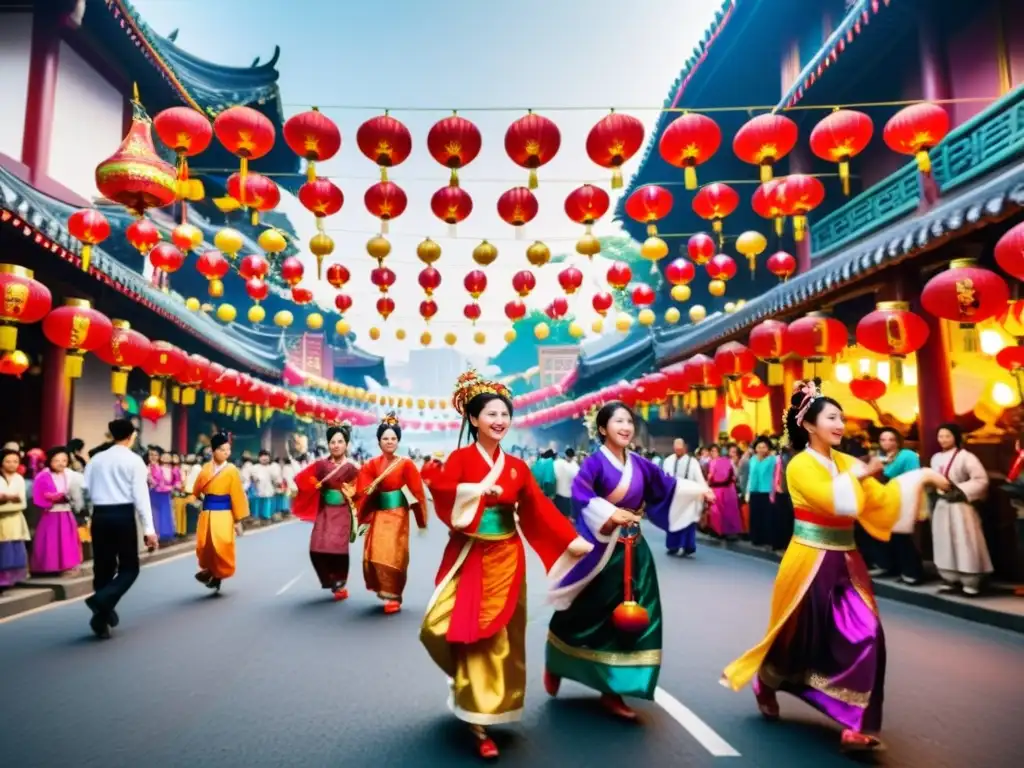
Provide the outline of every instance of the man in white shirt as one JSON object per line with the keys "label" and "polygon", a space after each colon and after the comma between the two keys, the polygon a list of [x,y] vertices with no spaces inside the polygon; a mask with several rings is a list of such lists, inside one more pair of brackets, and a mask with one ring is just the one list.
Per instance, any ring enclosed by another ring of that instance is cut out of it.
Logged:
{"label": "man in white shirt", "polygon": [[[680,480],[687,480],[707,486],[701,469],[700,462],[687,452],[687,446],[683,439],[679,438],[674,441],[673,448],[673,454],[667,457],[662,464],[662,468],[665,473]],[[696,517],[691,523],[679,531],[675,532],[669,532],[666,537],[666,545],[669,555],[678,555],[681,549],[683,557],[688,557],[696,552],[696,529],[700,511],[695,509]],[[708,496],[712,495],[708,488]]]}
{"label": "man in white shirt", "polygon": [[555,495],[554,502],[559,511],[568,518],[572,520],[572,510],[571,499],[573,482],[579,471],[579,466],[575,461],[575,451],[570,448],[565,451],[564,457],[560,456],[554,461],[555,485]]}
{"label": "man in white shirt", "polygon": [[93,595],[85,601],[92,612],[90,627],[99,638],[110,638],[110,628],[118,626],[119,618],[114,608],[138,577],[140,566],[136,518],[143,531],[146,545],[152,552],[159,544],[154,527],[148,484],[148,471],[142,458],[131,449],[138,435],[135,427],[129,419],[117,419],[108,424],[113,445],[96,455],[86,466],[84,484],[93,504],[91,529],[94,561]]}

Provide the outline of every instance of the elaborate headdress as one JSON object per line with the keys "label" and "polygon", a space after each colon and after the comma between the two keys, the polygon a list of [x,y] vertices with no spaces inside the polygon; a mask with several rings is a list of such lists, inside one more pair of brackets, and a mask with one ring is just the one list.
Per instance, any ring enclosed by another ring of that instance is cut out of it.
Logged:
{"label": "elaborate headdress", "polygon": [[583,423],[587,430],[590,440],[595,441],[599,439],[599,433],[597,425],[597,415],[599,410],[597,406],[592,406],[583,418]]}
{"label": "elaborate headdress", "polygon": [[453,407],[459,415],[465,418],[465,408],[474,397],[481,394],[493,394],[511,400],[510,390],[500,382],[483,379],[475,370],[471,369],[459,376],[453,393],[452,402]]}
{"label": "elaborate headdress", "polygon": [[805,416],[811,405],[814,401],[822,396],[820,389],[814,380],[809,380],[796,383],[794,391],[794,395],[799,393],[803,396],[795,417],[795,421],[797,425],[802,425]]}
{"label": "elaborate headdress", "polygon": [[383,418],[380,423],[389,427],[396,427],[400,425],[395,411],[389,411]]}

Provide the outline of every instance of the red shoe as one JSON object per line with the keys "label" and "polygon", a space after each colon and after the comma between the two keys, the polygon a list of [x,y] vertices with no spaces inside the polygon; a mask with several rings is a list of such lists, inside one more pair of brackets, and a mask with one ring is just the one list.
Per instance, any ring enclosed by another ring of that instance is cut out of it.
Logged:
{"label": "red shoe", "polygon": [[602,694],[600,701],[601,705],[609,712],[619,718],[631,721],[637,720],[637,713],[625,703],[621,696],[610,694]]}
{"label": "red shoe", "polygon": [[840,747],[842,752],[869,752],[882,750],[884,747],[881,741],[876,737],[849,729],[845,729],[842,733]]}
{"label": "red shoe", "polygon": [[398,613],[401,609],[401,604],[397,601],[393,600],[389,600],[384,602],[384,610],[383,608],[385,614],[391,614]]}
{"label": "red shoe", "polygon": [[544,687],[549,696],[556,697],[560,688],[561,678],[551,673],[545,667],[543,678]]}
{"label": "red shoe", "polygon": [[780,712],[775,690],[759,684],[759,681],[755,680],[754,689],[755,698],[759,710],[763,717],[770,721],[779,720]]}
{"label": "red shoe", "polygon": [[349,593],[347,588],[341,588],[334,590],[333,595],[334,601],[341,601],[345,600],[349,597]]}

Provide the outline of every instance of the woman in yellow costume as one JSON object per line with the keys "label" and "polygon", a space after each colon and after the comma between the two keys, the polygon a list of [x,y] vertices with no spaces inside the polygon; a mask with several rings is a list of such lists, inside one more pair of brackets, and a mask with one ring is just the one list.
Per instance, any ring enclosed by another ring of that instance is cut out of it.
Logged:
{"label": "woman in yellow costume", "polygon": [[[397,613],[401,607],[402,595],[406,584],[409,559],[409,512],[414,513],[419,530],[426,531],[426,504],[422,480],[413,460],[395,455],[401,439],[401,427],[393,411],[387,415],[377,429],[377,439],[383,454],[365,463],[360,470],[356,483],[356,494],[359,524],[368,525],[363,550],[363,573],[367,588],[384,601],[384,613]],[[406,497],[405,489],[415,501],[410,504]]]}
{"label": "woman in yellow costume", "polygon": [[449,679],[449,709],[472,729],[481,758],[497,758],[498,749],[483,727],[518,721],[523,712],[526,678],[525,650],[526,612],[525,554],[519,531],[542,560],[553,587],[593,546],[578,536],[573,526],[541,492],[526,463],[501,451],[500,442],[511,427],[512,405],[510,393],[502,384],[483,380],[471,371],[460,376],[452,404],[468,425],[473,443],[450,454],[442,470],[430,475],[428,482],[438,519],[452,530],[419,637],[432,659]]}
{"label": "woman in yellow costume", "polygon": [[211,439],[212,461],[204,465],[194,483],[193,494],[201,500],[202,507],[197,526],[197,556],[200,569],[195,578],[209,588],[219,591],[223,579],[233,576],[236,568],[235,549],[236,525],[249,515],[248,502],[238,469],[228,462],[231,451],[230,439],[224,434],[217,434]]}
{"label": "woman in yellow costume", "polygon": [[785,473],[795,513],[794,534],[782,560],[774,587],[768,633],[762,641],[726,668],[722,683],[736,691],[752,680],[759,711],[770,721],[780,717],[776,691],[793,694],[842,725],[841,748],[848,751],[870,751],[882,746],[876,734],[881,728],[886,655],[884,636],[868,570],[854,543],[855,520],[877,539],[887,541],[892,533],[911,532],[920,507],[922,485],[947,488],[947,480],[930,469],[909,471],[884,485],[875,478],[885,468],[876,456],[866,463],[832,449],[842,440],[846,425],[840,404],[821,394],[818,380],[799,383],[786,418],[786,432],[795,454]]}

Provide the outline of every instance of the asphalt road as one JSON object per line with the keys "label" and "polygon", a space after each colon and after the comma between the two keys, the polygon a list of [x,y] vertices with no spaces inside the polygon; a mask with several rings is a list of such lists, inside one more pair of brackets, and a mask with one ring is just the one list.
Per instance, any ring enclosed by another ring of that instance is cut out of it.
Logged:
{"label": "asphalt road", "polygon": [[[446,534],[437,525],[426,538],[412,537],[412,570],[403,613],[385,617],[355,568],[350,601],[336,605],[318,587],[307,558],[308,525],[291,523],[240,540],[238,573],[215,598],[193,580],[194,561],[190,556],[148,567],[120,607],[121,625],[110,642],[95,641],[87,626],[88,610],[77,601],[0,624],[0,764],[21,768],[57,766],[347,766],[455,766],[479,764],[464,728],[445,709],[445,681],[418,644],[417,632]],[[783,720],[768,724],[758,717],[751,692],[732,693],[717,684],[721,667],[758,639],[766,623],[774,565],[720,550],[702,549],[694,561],[667,558],[654,531],[667,630],[660,688],[675,700],[638,704],[643,724],[632,725],[608,719],[585,690],[566,682],[556,702],[548,699],[540,683],[548,610],[543,603],[540,565],[531,554],[529,652],[530,674],[526,716],[520,725],[493,729],[505,765],[570,768],[601,765],[823,767],[858,764],[837,752],[839,729],[800,702],[780,695]],[[889,750],[867,763],[902,768],[1000,768],[1020,765],[1024,742],[1024,637],[882,600],[889,658],[884,735]]]}

